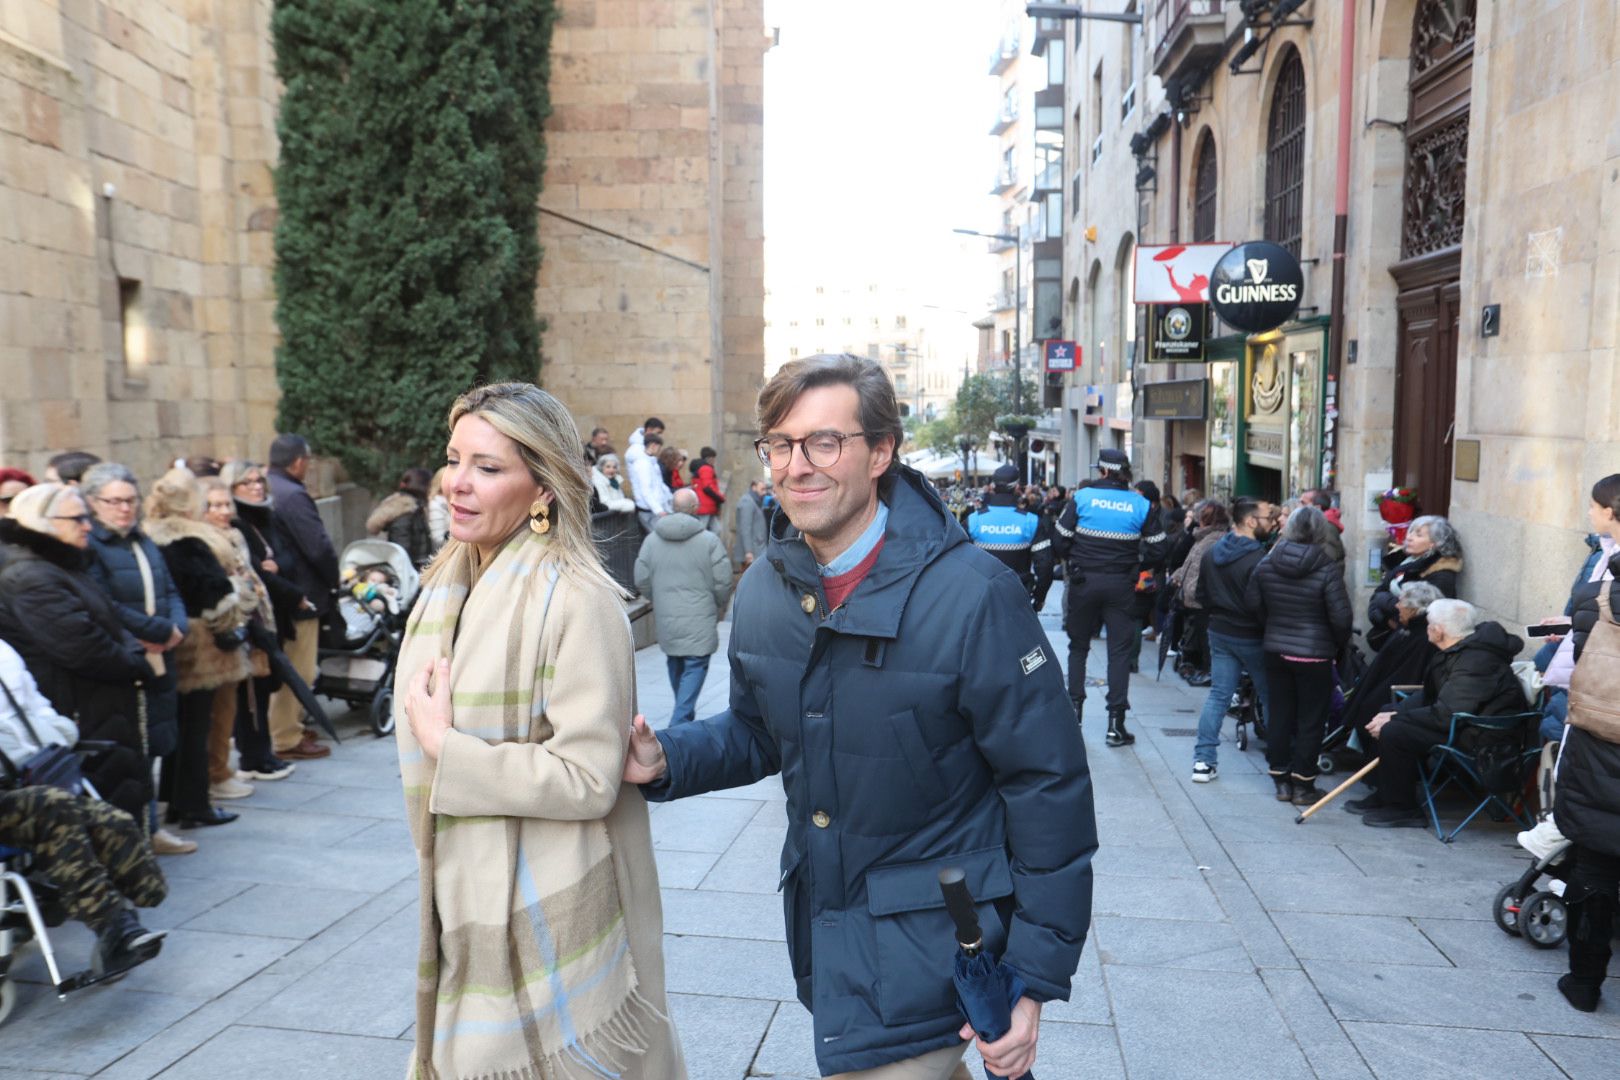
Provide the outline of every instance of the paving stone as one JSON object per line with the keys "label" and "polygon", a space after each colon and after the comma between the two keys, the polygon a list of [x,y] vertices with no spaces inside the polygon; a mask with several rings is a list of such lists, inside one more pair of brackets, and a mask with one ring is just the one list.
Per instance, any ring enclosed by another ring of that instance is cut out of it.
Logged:
{"label": "paving stone", "polygon": [[303,804],[299,808],[316,813],[333,814],[376,819],[402,819],[404,815],[403,795],[399,788],[371,788],[337,787]]}
{"label": "paving stone", "polygon": [[[256,809],[289,809],[306,805],[313,800],[338,789],[334,785],[322,782],[315,776],[311,776],[306,782],[292,783],[292,776],[279,781],[254,781],[255,793],[251,798]],[[316,763],[300,762],[295,777]]]}
{"label": "paving stone", "polygon": [[[1408,919],[1394,916],[1323,914],[1300,912],[1277,912],[1271,917],[1296,955],[1303,959],[1341,960],[1368,963],[1413,964],[1435,967],[1451,967],[1450,963]],[[1479,923],[1471,923],[1475,928],[1484,929]]]}
{"label": "paving stone", "polygon": [[1550,1035],[1533,1035],[1531,1039],[1573,1080],[1612,1080],[1615,1074],[1616,1062],[1620,1060],[1620,1035],[1608,1038],[1584,1038]]}
{"label": "paving stone", "polygon": [[60,1001],[49,987],[19,982],[17,1004],[0,1031],[0,1056],[8,1066],[45,1071],[55,1070],[88,1075],[97,1072],[167,1028],[198,1007],[196,1002],[175,995],[139,992],[111,984],[80,991]]}
{"label": "paving stone", "polygon": [[353,787],[391,791],[399,796],[399,808],[403,815],[402,781],[398,765],[398,754],[391,739],[384,743],[386,754],[358,752],[352,745],[347,743],[334,749],[333,755],[326,759],[300,764],[300,768],[284,781],[289,784],[312,783],[338,787]]}
{"label": "paving stone", "polygon": [[1189,1076],[1265,1077],[1271,1080],[1312,1077],[1312,1073],[1258,975],[1110,965],[1104,968],[1126,1069],[1133,1080],[1152,1078],[1182,1080]]}
{"label": "paving stone", "polygon": [[1097,874],[1094,878],[1093,915],[1116,915],[1140,918],[1183,919],[1201,922],[1220,922],[1225,920],[1225,915],[1210,889],[1202,880],[1170,879],[1159,881],[1145,878],[1119,877]]}
{"label": "paving stone", "polygon": [[787,1080],[811,1080],[820,1076],[815,1056],[815,1040],[812,1015],[799,1002],[785,1002],[779,1006],[755,1058],[751,1075]]}
{"label": "paving stone", "polygon": [[1372,1074],[1304,972],[1298,969],[1262,968],[1259,973],[1278,1011],[1319,1080],[1370,1080]]}
{"label": "paving stone", "polygon": [[759,810],[762,803],[751,800],[694,797],[666,804],[651,821],[654,847],[688,851],[724,852]]}
{"label": "paving stone", "polygon": [[1561,1080],[1565,1075],[1530,1038],[1519,1032],[1377,1023],[1345,1023],[1345,1029],[1376,1075],[1383,1077],[1423,1077],[1427,1080],[1494,1080],[1501,1077],[1512,1077],[1516,1080]]}
{"label": "paving stone", "polygon": [[344,849],[396,852],[415,858],[415,850],[406,821],[402,816],[396,820],[380,820],[339,841],[336,847]]}
{"label": "paving stone", "polygon": [[1202,873],[1198,868],[1198,863],[1186,846],[1179,842],[1171,845],[1117,844],[1100,846],[1093,858],[1092,868],[1094,872],[1112,877],[1136,877],[1158,880],[1168,878],[1201,879]]}
{"label": "paving stone", "polygon": [[1415,925],[1455,967],[1485,971],[1533,971],[1562,974],[1568,970],[1568,948],[1541,949],[1522,938],[1508,935],[1495,925],[1472,920],[1416,919]]}
{"label": "paving stone", "polygon": [[155,908],[139,910],[138,916],[144,925],[154,929],[172,929],[226,902],[252,887],[249,883],[219,879],[178,877],[169,872],[172,858],[159,859],[169,884],[169,894],[162,904]]}
{"label": "paving stone", "polygon": [[1255,968],[1233,928],[1223,923],[1109,916],[1094,918],[1092,940],[1103,965],[1137,965],[1249,972]]}
{"label": "paving stone", "polygon": [[1577,1013],[1555,988],[1556,979],[1550,973],[1498,972],[1483,978],[1475,971],[1307,960],[1305,968],[1338,1020],[1470,1028],[1486,1020],[1511,1021],[1515,1029],[1535,1033],[1612,1037],[1616,1031],[1613,1015]]}
{"label": "paving stone", "polygon": [[410,955],[411,966],[379,967],[333,960],[308,973],[266,1003],[251,1019],[255,1025],[300,1031],[396,1038],[413,1013],[416,981],[414,950]]}
{"label": "paving stone", "polygon": [[421,929],[417,905],[413,903],[387,918],[337,954],[335,959],[340,962],[413,972],[417,970]]}
{"label": "paving stone", "polygon": [[782,902],[778,896],[755,893],[736,893],[711,890],[677,890],[663,889],[662,894],[665,934],[762,940],[786,943]]}
{"label": "paving stone", "polygon": [[411,1046],[396,1040],[339,1035],[307,1030],[287,1030],[240,1025],[230,1027],[160,1074],[156,1080],[264,1080],[268,1066],[276,1075],[304,1080],[395,1080],[404,1075],[410,1058]]}
{"label": "paving stone", "polygon": [[1343,842],[1337,847],[1368,876],[1402,878],[1416,877],[1430,880],[1490,878],[1501,874],[1502,885],[1516,878],[1529,865],[1529,856],[1517,844],[1483,843],[1464,843],[1471,835],[1466,832],[1452,845],[1437,843],[1431,833],[1419,833],[1414,830],[1381,830],[1385,835],[1369,842]]}
{"label": "paving stone", "polygon": [[320,847],[332,846],[370,826],[364,819],[309,811],[308,806],[298,809],[273,809],[250,805],[255,797],[235,802],[225,807],[240,814],[238,820],[222,827],[205,830],[192,830],[183,835],[198,842],[201,856],[216,838],[238,844],[248,840],[282,844],[306,843]]}
{"label": "paving stone", "polygon": [[1112,1022],[1110,1004],[1103,976],[1099,948],[1094,940],[1089,940],[1083,950],[1077,969],[1071,977],[1071,992],[1069,1001],[1053,1000],[1043,1007],[1043,1023],[1047,1021],[1077,1024],[1105,1025]]}
{"label": "paving stone", "polygon": [[663,888],[682,889],[696,889],[720,857],[717,853],[685,852],[668,849],[655,849],[654,853],[660,884]]}
{"label": "paving stone", "polygon": [[148,1080],[180,1060],[233,1024],[249,1022],[263,1004],[292,984],[297,976],[272,972],[267,970],[253,976],[211,1002],[194,1011],[97,1074],[97,1080]]}
{"label": "paving stone", "polygon": [[1274,873],[1310,873],[1347,878],[1363,877],[1359,868],[1335,846],[1318,844],[1240,841],[1227,841],[1223,845],[1238,869],[1246,875],[1260,875]]}
{"label": "paving stone", "polygon": [[292,888],[270,885],[255,885],[185,923],[186,929],[304,940],[312,937],[368,900],[371,893],[310,888]]}
{"label": "paving stone", "polygon": [[118,985],[125,989],[170,994],[200,1004],[221,995],[265,968],[285,954],[293,946],[287,941],[239,934],[219,934],[187,929],[170,930],[157,958],[132,970]]}
{"label": "paving stone", "polygon": [[718,859],[711,870],[702,880],[699,888],[738,892],[749,891],[776,894],[780,878],[780,861],[786,830],[763,826],[751,826],[744,829]]}
{"label": "paving stone", "polygon": [[1254,877],[1249,883],[1262,904],[1272,911],[1299,911],[1355,915],[1374,913],[1386,915],[1491,920],[1491,905],[1502,883],[1487,881],[1429,881],[1413,879],[1364,878],[1351,883],[1317,875],[1273,874]]}
{"label": "paving stone", "polygon": [[778,1006],[777,1002],[688,994],[669,994],[671,1015],[681,1039],[689,1080],[739,1080],[746,1076],[769,1026],[779,1009],[803,1009],[796,1004]]}
{"label": "paving stone", "polygon": [[748,940],[666,935],[664,939],[667,988],[670,993],[709,994],[722,987],[731,996],[797,1003],[797,996],[786,946],[780,943]]}
{"label": "paving stone", "polygon": [[416,859],[403,853],[326,848],[314,845],[273,843],[260,839],[210,835],[195,854],[183,857],[184,863],[166,871],[182,877],[209,877],[225,881],[338,889],[352,891],[375,891],[416,873]]}
{"label": "paving stone", "polygon": [[[1041,1076],[1090,1080],[1124,1080],[1126,1075],[1117,1034],[1111,1026],[1054,1022],[1047,1019],[1047,1010],[1043,1008],[1034,1073]],[[965,1059],[969,1064],[971,1074],[976,1077],[984,1075],[982,1060],[975,1048],[970,1047]]]}

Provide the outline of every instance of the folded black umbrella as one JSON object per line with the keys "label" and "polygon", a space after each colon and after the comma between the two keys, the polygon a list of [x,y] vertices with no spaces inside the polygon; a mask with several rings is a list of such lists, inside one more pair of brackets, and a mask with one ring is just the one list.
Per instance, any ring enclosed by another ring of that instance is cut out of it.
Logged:
{"label": "folded black umbrella", "polygon": [[255,622],[248,625],[248,637],[251,644],[266,653],[273,673],[295,696],[306,713],[336,742],[341,742],[330,719],[309,686],[298,673],[269,630]]}
{"label": "folded black umbrella", "polygon": [[[982,938],[972,896],[965,883],[965,875],[960,868],[947,868],[939,873],[941,891],[956,928],[957,950],[952,971],[959,1011],[983,1042],[994,1042],[1004,1037],[1010,1029],[1012,1007],[1025,992],[1026,987],[1018,973],[982,948]],[[1001,1080],[986,1065],[986,1076],[992,1080]],[[1032,1073],[1027,1072],[1015,1080],[1034,1080]]]}

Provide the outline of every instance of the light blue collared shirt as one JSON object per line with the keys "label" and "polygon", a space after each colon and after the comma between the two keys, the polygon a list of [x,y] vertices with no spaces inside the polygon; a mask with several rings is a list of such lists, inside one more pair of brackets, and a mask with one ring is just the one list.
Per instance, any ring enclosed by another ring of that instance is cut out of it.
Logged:
{"label": "light blue collared shirt", "polygon": [[817,564],[821,577],[834,577],[849,572],[862,562],[872,551],[884,534],[890,509],[880,500],[871,523],[850,547],[827,564]]}

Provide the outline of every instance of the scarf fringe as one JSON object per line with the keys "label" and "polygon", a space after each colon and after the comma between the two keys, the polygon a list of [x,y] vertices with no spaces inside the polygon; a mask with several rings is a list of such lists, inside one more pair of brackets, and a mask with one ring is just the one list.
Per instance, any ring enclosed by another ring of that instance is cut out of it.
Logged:
{"label": "scarf fringe", "polygon": [[413,1064],[410,1080],[620,1080],[635,1060],[643,1055],[653,1031],[670,1023],[668,1016],[637,990],[633,990],[620,1010],[585,1037],[536,1062],[513,1069],[504,1069],[447,1077],[437,1071],[429,1060],[418,1058]]}

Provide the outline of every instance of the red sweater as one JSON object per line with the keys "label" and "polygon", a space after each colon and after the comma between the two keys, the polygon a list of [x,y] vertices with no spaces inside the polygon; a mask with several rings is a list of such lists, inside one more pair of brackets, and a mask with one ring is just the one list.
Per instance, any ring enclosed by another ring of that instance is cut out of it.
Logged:
{"label": "red sweater", "polygon": [[884,538],[880,537],[869,554],[851,570],[839,575],[824,577],[822,581],[829,612],[840,607],[873,567],[884,545]]}

